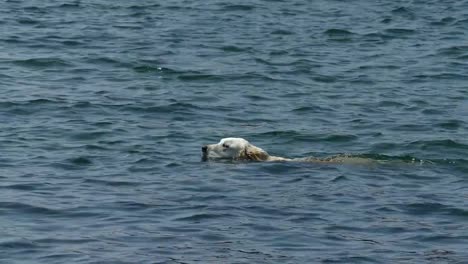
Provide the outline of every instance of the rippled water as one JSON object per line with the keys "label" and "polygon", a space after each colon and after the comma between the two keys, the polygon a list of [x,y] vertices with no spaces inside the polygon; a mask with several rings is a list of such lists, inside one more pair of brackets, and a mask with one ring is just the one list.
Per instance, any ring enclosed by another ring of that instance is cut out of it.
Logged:
{"label": "rippled water", "polygon": [[[231,3],[224,1],[62,1],[6,0],[0,8],[0,151],[0,263],[468,263],[468,155],[468,41],[468,4],[464,1],[314,1],[248,0]],[[228,136],[243,137],[274,155],[290,157],[321,156],[349,153],[398,162],[369,166],[302,163],[201,163],[199,147]]]}

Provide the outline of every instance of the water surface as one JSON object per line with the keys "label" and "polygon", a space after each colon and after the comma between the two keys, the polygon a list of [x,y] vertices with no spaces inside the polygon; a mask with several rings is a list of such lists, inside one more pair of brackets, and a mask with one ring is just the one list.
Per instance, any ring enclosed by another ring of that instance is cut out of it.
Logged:
{"label": "water surface", "polygon": [[[222,1],[82,1],[5,1],[0,8],[0,172],[0,259],[2,263],[467,263],[468,177],[468,102],[467,79],[468,65],[468,4],[463,1],[289,1],[244,0],[233,4]],[[369,166],[302,163],[201,163],[200,146],[230,136],[243,137],[274,155],[291,157],[320,156],[348,153],[403,162]],[[428,161],[423,164],[407,162],[414,159]]]}

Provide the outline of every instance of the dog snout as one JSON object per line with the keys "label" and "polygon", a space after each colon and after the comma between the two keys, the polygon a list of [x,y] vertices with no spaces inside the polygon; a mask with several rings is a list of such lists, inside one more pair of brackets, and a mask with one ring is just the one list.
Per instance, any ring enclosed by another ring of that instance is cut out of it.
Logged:
{"label": "dog snout", "polygon": [[202,152],[206,153],[208,148],[208,146],[206,145],[202,147]]}

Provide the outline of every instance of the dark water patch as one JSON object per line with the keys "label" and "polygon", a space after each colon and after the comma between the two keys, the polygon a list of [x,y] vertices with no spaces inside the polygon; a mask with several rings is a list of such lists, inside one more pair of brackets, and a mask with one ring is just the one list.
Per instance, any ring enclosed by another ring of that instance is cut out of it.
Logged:
{"label": "dark water patch", "polygon": [[383,24],[390,24],[393,20],[393,19],[389,17],[386,17],[382,19],[379,21]]}
{"label": "dark water patch", "polygon": [[456,130],[461,128],[465,126],[465,124],[463,121],[459,120],[449,120],[436,124],[439,127],[446,129],[452,130]]}
{"label": "dark water patch", "polygon": [[95,57],[91,58],[88,58],[86,61],[87,63],[106,66],[113,65],[111,66],[127,67],[131,65],[129,64],[114,58],[106,57]]}
{"label": "dark water patch", "polygon": [[35,25],[40,24],[40,21],[31,19],[32,18],[20,18],[16,21],[20,24],[27,25]]}
{"label": "dark water patch", "polygon": [[176,102],[177,103],[172,103],[167,105],[153,106],[145,106],[129,105],[121,107],[121,110],[126,111],[146,113],[150,114],[159,113],[181,113],[190,114],[194,111],[199,111],[203,110],[203,108],[196,106],[198,105],[188,103]]}
{"label": "dark water patch", "polygon": [[284,94],[283,97],[286,98],[294,98],[292,99],[297,98],[295,99],[300,98],[310,95],[308,94],[310,93],[296,92],[292,92],[290,93]]}
{"label": "dark water patch", "polygon": [[336,135],[329,135],[323,138],[324,141],[331,142],[350,142],[358,139],[358,137],[354,135],[338,134],[334,134]]}
{"label": "dark water patch", "polygon": [[403,107],[406,105],[400,102],[387,100],[383,100],[385,101],[381,101],[376,105],[379,107],[397,107],[395,108]]}
{"label": "dark water patch", "polygon": [[11,239],[8,241],[4,241],[0,242],[0,248],[5,249],[3,250],[16,249],[20,250],[33,249],[39,249],[44,247],[39,244],[40,243],[36,243],[33,241],[31,241],[23,239],[17,239],[11,240]]}
{"label": "dark water patch", "polygon": [[214,220],[218,220],[226,218],[233,218],[237,216],[231,214],[225,213],[197,213],[193,214],[184,216],[179,216],[173,219],[175,221],[193,222],[197,222]]}
{"label": "dark water patch", "polygon": [[368,33],[361,35],[361,39],[364,41],[368,42],[372,42],[383,43],[385,40],[390,39],[391,39],[391,36],[390,35],[379,32],[375,32],[371,33]]}
{"label": "dark water patch", "polygon": [[182,75],[197,75],[202,73],[198,71],[192,71],[178,70],[160,66],[158,62],[150,62],[143,65],[133,66],[133,70],[139,73],[153,73],[155,72],[160,73],[164,76],[169,77],[175,76],[178,77]]}
{"label": "dark water patch", "polygon": [[468,80],[468,76],[462,74],[450,73],[441,73],[437,74],[425,74],[415,75],[416,81],[425,80],[430,80],[434,81],[439,80]]}
{"label": "dark water patch", "polygon": [[400,37],[405,38],[403,37],[408,37],[413,35],[418,32],[417,31],[412,29],[400,28],[391,28],[385,30],[385,33],[392,37],[398,38]]}
{"label": "dark water patch", "polygon": [[88,166],[93,164],[92,159],[91,159],[88,157],[81,156],[81,157],[72,158],[67,160],[69,162],[74,165],[81,166]]}
{"label": "dark water patch", "polygon": [[77,9],[81,8],[81,5],[79,1],[75,1],[77,2],[70,3],[66,3],[59,5],[55,6],[56,8],[65,9]]}
{"label": "dark water patch", "polygon": [[162,72],[164,68],[156,66],[151,66],[145,65],[143,66],[138,66],[133,68],[135,72],[141,73]]}
{"label": "dark water patch", "polygon": [[353,32],[343,29],[329,29],[325,31],[324,34],[328,36],[351,36],[355,34]]}
{"label": "dark water patch", "polygon": [[454,57],[464,55],[468,55],[468,46],[461,45],[463,46],[453,46],[445,48],[440,48],[442,49],[437,50],[437,54],[440,55]]}
{"label": "dark water patch", "polygon": [[273,31],[269,34],[276,35],[293,35],[294,33],[293,31],[282,29],[278,29]]}
{"label": "dark water patch", "polygon": [[392,10],[391,13],[395,16],[399,16],[403,17],[407,19],[415,19],[415,14],[412,10],[407,7],[399,7],[397,8]]}
{"label": "dark water patch", "polygon": [[[126,181],[111,179],[106,180],[100,179],[95,178],[95,179],[88,178],[83,181],[83,183],[95,185],[109,186],[118,187],[124,187],[129,186],[127,187],[139,186],[141,183],[138,182]],[[111,178],[112,178],[112,176],[108,176]]]}
{"label": "dark water patch", "polygon": [[220,75],[206,74],[185,74],[183,75],[178,76],[178,80],[179,79],[183,81],[222,81],[226,78]]}
{"label": "dark water patch", "polygon": [[131,25],[113,25],[113,27],[119,29],[123,29],[140,30],[144,28],[144,26],[142,25],[133,25],[129,24]]}
{"label": "dark water patch", "polygon": [[81,41],[75,40],[66,40],[61,42],[64,46],[73,47],[83,46],[87,44],[86,43]]}
{"label": "dark water patch", "polygon": [[229,82],[233,81],[238,82],[255,81],[274,82],[278,81],[278,80],[266,74],[251,73],[237,74],[214,74],[198,73],[194,74],[190,73],[182,73],[184,74],[177,75],[177,79],[186,82],[194,82],[198,81],[203,82]]}
{"label": "dark water patch", "polygon": [[262,171],[268,172],[269,174],[276,175],[286,175],[293,174],[296,170],[300,171],[302,168],[303,164],[293,163],[276,163],[274,164],[268,164],[268,166],[262,166]]}
{"label": "dark water patch", "polygon": [[[119,209],[129,210],[132,211],[139,211],[144,210],[155,207],[155,205],[137,202],[131,201],[118,201],[115,203],[115,207]],[[122,185],[111,185],[114,186],[120,186]],[[127,184],[123,185],[123,186],[127,186]],[[133,183],[132,186],[134,186]]]}
{"label": "dark water patch", "polygon": [[255,95],[245,95],[242,97],[246,97],[244,98],[249,99],[255,102],[258,101],[265,101],[267,102],[271,100],[272,99],[263,96]]}
{"label": "dark water patch", "polygon": [[133,5],[129,6],[128,9],[133,10],[145,10],[145,11],[149,9],[157,9],[161,7],[161,5],[157,3],[147,4],[145,4],[141,3],[143,4]]}
{"label": "dark water patch", "polygon": [[247,48],[234,45],[228,45],[226,46],[222,46],[220,49],[225,52],[236,52],[234,53],[241,52],[249,52],[250,50],[250,48]]}
{"label": "dark water patch", "polygon": [[49,244],[54,245],[58,244],[67,245],[73,245],[90,243],[97,242],[97,240],[88,238],[73,237],[71,238],[49,238],[37,239],[33,242],[43,245]]}
{"label": "dark water patch", "polygon": [[[40,261],[45,261],[48,263],[61,263],[64,261],[69,261],[73,260],[82,259],[84,258],[80,253],[76,252],[71,252],[69,253],[60,253],[46,254],[48,253],[43,254],[37,259]],[[93,243],[93,241],[88,241],[88,243]],[[61,244],[61,243],[57,241],[56,244]],[[119,262],[114,262],[117,263]]]}
{"label": "dark water patch", "polygon": [[456,26],[467,26],[468,24],[468,19],[459,19],[461,20],[457,20],[454,24]]}
{"label": "dark water patch", "polygon": [[315,113],[332,112],[333,110],[334,109],[318,106],[305,106],[297,108],[296,108],[291,111],[297,113],[299,114],[308,113]]}
{"label": "dark water patch", "polygon": [[91,132],[80,132],[71,134],[70,137],[75,140],[86,141],[95,140],[103,138],[112,134],[111,133],[110,131],[93,131]]}
{"label": "dark water patch", "polygon": [[420,131],[426,131],[429,129],[428,125],[414,124],[402,124],[389,128],[389,130],[396,131],[413,131],[411,132]]}
{"label": "dark water patch", "polygon": [[421,111],[421,112],[426,115],[435,115],[437,116],[442,115],[446,113],[446,110],[444,109],[440,109],[428,108]]}
{"label": "dark water patch", "polygon": [[71,66],[71,64],[64,60],[57,58],[37,58],[33,59],[17,60],[13,61],[14,64],[24,67],[33,68],[45,69],[46,68],[67,67]]}
{"label": "dark water patch", "polygon": [[445,149],[467,150],[468,150],[468,145],[449,139],[445,139],[443,140],[425,140],[415,141],[408,144],[408,147],[414,148],[415,147],[423,150],[438,149],[442,148]]}
{"label": "dark water patch", "polygon": [[12,101],[14,100],[0,102],[0,106],[4,107],[5,108],[18,107],[18,106],[27,108],[31,107],[40,106],[57,106],[61,104],[65,103],[65,101],[59,100],[55,100],[43,98],[39,98],[37,99],[26,100],[18,101]]}
{"label": "dark water patch", "polygon": [[352,41],[355,36],[355,34],[350,31],[343,29],[329,29],[324,32],[324,35],[326,35],[330,41],[344,42],[348,42]]}
{"label": "dark water patch", "polygon": [[12,36],[4,39],[0,39],[3,42],[10,44],[23,44],[27,42],[23,40],[20,37],[16,36]]}
{"label": "dark water patch", "polygon": [[308,137],[308,135],[303,134],[294,130],[285,130],[281,131],[273,131],[265,132],[260,134],[261,137],[267,137],[288,138],[295,138]]}
{"label": "dark water patch", "polygon": [[6,212],[13,213],[13,212],[21,214],[30,214],[40,216],[49,216],[60,215],[64,213],[60,210],[57,210],[41,206],[36,206],[24,203],[16,202],[0,202],[0,211]]}
{"label": "dark water patch", "polygon": [[412,203],[410,204],[403,204],[398,206],[400,209],[405,210],[406,213],[417,215],[423,215],[436,214],[449,208],[445,205],[438,203]]}
{"label": "dark water patch", "polygon": [[251,11],[255,9],[257,7],[253,5],[234,4],[222,4],[222,11],[232,11],[230,12],[237,11]]}
{"label": "dark water patch", "polygon": [[433,21],[429,24],[435,26],[444,26],[451,25],[455,23],[456,23],[457,19],[456,18],[451,16],[447,16],[437,21]]}
{"label": "dark water patch", "polygon": [[26,191],[33,191],[39,189],[43,186],[43,184],[31,183],[19,183],[17,184],[5,185],[1,185],[0,188],[17,190]]}
{"label": "dark water patch", "polygon": [[312,76],[312,79],[317,82],[324,83],[334,83],[338,81],[339,79],[337,77],[333,76],[324,75],[318,74],[316,74]]}

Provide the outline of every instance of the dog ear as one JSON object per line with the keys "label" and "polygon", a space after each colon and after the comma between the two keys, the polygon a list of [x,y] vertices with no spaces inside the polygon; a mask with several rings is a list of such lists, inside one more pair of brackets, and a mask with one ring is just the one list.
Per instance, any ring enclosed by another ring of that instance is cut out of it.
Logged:
{"label": "dog ear", "polygon": [[265,151],[262,149],[257,147],[250,144],[248,144],[244,151],[242,151],[239,158],[242,159],[256,161],[263,161],[268,160],[269,156],[269,154]]}

